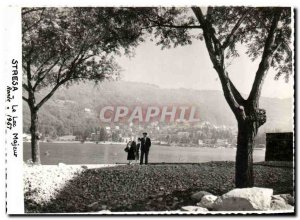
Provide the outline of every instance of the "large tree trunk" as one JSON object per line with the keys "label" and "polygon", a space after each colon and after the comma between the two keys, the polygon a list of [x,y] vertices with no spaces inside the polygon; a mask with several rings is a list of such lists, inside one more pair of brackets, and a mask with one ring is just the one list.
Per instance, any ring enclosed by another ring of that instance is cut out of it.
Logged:
{"label": "large tree trunk", "polygon": [[255,127],[255,123],[247,122],[239,122],[238,124],[238,128],[237,147],[236,162],[235,183],[237,188],[239,188],[252,187],[254,184],[253,169],[253,149],[254,139],[257,133]]}
{"label": "large tree trunk", "polygon": [[39,144],[39,140],[38,123],[38,116],[37,111],[36,111],[33,109],[31,109],[31,124],[30,128],[31,136],[31,148],[32,158],[32,162],[36,164],[40,164],[40,153]]}

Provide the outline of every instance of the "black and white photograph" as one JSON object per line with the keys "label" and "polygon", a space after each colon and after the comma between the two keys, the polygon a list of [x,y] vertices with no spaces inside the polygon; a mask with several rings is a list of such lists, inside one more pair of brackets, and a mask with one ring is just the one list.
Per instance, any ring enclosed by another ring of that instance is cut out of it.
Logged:
{"label": "black and white photograph", "polygon": [[[242,214],[295,215],[296,188],[295,183],[295,90],[294,43],[295,9],[290,6],[225,6],[219,5],[167,6],[90,6],[84,7],[19,7],[20,58],[9,58],[9,83],[5,88],[5,121],[7,155],[18,161],[22,168],[21,175],[22,196],[24,215],[48,214],[137,215],[217,215]],[[9,167],[8,174],[9,178],[14,171]]]}

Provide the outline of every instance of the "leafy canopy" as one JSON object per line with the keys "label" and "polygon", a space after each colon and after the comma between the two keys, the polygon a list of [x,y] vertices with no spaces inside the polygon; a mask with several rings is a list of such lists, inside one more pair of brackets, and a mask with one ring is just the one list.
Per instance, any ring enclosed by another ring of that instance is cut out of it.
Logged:
{"label": "leafy canopy", "polygon": [[91,80],[100,81],[104,79],[108,79],[117,78],[120,70],[114,59],[114,55],[126,54],[130,55],[133,48],[143,41],[140,31],[137,19],[127,9],[111,8],[23,8],[22,13],[22,27],[23,37],[22,42],[23,54],[23,63],[25,83],[24,87],[26,90],[31,89],[35,91],[47,86],[67,85],[75,81],[82,80]]}
{"label": "leafy canopy", "polygon": [[[239,56],[239,45],[246,47],[246,53],[252,61],[256,60],[262,56],[263,51],[268,32],[271,27],[274,8],[270,7],[262,7],[258,8],[248,7],[210,7],[201,9],[207,13],[204,16],[206,24],[210,26],[215,34],[216,38],[221,44],[224,50],[224,58],[228,61],[233,58]],[[144,13],[144,8],[135,8],[134,11],[139,14],[143,14],[144,23],[150,30],[158,41],[157,44],[162,46],[163,49],[174,46],[191,44],[193,39],[198,39],[203,40],[203,31],[201,26],[190,8],[147,8],[147,13]],[[291,8],[281,8],[281,16],[275,34],[275,42],[271,49],[273,53],[271,65],[277,72],[275,79],[282,75],[288,80],[289,76],[292,72],[292,63],[291,36],[292,32],[291,15]]]}

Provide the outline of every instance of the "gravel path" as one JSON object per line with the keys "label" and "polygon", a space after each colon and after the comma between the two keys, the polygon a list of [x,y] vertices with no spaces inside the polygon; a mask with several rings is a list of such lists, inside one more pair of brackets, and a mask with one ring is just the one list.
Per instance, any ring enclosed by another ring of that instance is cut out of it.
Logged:
{"label": "gravel path", "polygon": [[[121,211],[149,211],[176,210],[185,205],[191,205],[190,195],[194,192],[201,190],[207,191],[216,195],[220,195],[234,188],[234,162],[210,162],[208,163],[195,164],[153,165],[144,166],[134,165],[119,166],[104,168],[93,168],[85,169],[78,167],[67,166],[48,170],[44,168],[27,167],[24,178],[25,180],[25,212],[32,212],[60,213],[67,212],[94,212],[102,210]],[[255,182],[255,186],[273,188],[274,194],[283,193],[293,193],[293,171],[292,167],[286,166],[266,166],[266,164],[258,164],[254,166]]]}

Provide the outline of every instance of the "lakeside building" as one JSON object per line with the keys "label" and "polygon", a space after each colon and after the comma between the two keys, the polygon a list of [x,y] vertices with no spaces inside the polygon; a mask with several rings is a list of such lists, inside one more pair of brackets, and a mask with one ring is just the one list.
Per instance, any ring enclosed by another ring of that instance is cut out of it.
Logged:
{"label": "lakeside building", "polygon": [[204,146],[204,144],[203,140],[199,139],[198,140],[198,145],[200,146]]}
{"label": "lakeside building", "polygon": [[220,146],[227,146],[228,145],[228,141],[225,139],[217,139],[215,145]]}
{"label": "lakeside building", "polygon": [[84,111],[88,113],[91,113],[92,112],[90,108],[84,108]]}
{"label": "lakeside building", "polygon": [[76,140],[76,136],[72,135],[65,135],[67,136],[62,136],[58,137],[58,141],[75,141]]}
{"label": "lakeside building", "polygon": [[177,134],[179,138],[183,138],[184,137],[188,138],[189,136],[189,132],[178,132]]}

